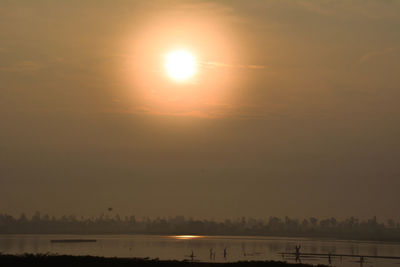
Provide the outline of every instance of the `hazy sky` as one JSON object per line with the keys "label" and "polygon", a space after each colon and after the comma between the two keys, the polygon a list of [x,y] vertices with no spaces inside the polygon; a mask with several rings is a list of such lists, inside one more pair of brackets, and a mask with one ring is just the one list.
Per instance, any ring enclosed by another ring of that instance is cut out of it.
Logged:
{"label": "hazy sky", "polygon": [[[17,215],[23,212],[31,213],[36,210],[52,214],[99,215],[111,206],[122,215],[153,216],[183,215],[196,217],[219,218],[242,216],[265,217],[272,215],[302,217],[315,216],[400,218],[400,72],[400,1],[391,0],[237,1],[187,1],[69,0],[61,1],[39,0],[1,0],[0,9],[0,211]],[[198,73],[189,84],[177,84],[164,76],[162,54],[177,46],[189,48],[199,60]]]}

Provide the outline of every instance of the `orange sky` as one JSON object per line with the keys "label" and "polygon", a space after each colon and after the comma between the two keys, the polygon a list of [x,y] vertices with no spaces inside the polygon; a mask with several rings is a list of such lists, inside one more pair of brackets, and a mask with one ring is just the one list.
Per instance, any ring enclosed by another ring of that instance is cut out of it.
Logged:
{"label": "orange sky", "polygon": [[[399,150],[399,108],[400,16],[400,2],[374,0],[366,1],[194,1],[27,1],[2,0],[0,4],[0,119],[2,123],[0,134],[0,211],[16,214],[38,210],[52,214],[67,213],[98,215],[110,205],[119,213],[156,216],[185,215],[204,217],[255,216],[367,216],[396,217],[399,213]],[[198,60],[198,72],[188,83],[177,83],[166,76],[163,59],[164,54],[176,48],[191,50]]]}

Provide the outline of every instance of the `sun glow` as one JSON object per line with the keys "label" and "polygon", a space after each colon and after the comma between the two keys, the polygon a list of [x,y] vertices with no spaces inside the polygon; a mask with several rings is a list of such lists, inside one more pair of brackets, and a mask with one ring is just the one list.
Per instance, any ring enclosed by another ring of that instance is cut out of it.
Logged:
{"label": "sun glow", "polygon": [[198,14],[187,16],[186,11],[179,17],[175,12],[162,14],[146,21],[139,27],[127,33],[125,42],[121,42],[120,49],[125,56],[121,58],[121,70],[119,74],[125,85],[121,89],[132,102],[129,107],[130,112],[133,112],[173,116],[184,116],[209,118],[220,117],[231,114],[232,102],[235,97],[234,90],[238,84],[238,68],[232,67],[238,60],[236,50],[232,45],[238,43],[235,36],[231,36],[230,30],[225,25],[225,21],[208,15]]}
{"label": "sun glow", "polygon": [[194,56],[189,52],[185,50],[175,50],[177,51],[172,51],[167,54],[165,58],[165,68],[169,76],[175,81],[182,82],[186,81],[192,77],[196,72],[196,60]]}

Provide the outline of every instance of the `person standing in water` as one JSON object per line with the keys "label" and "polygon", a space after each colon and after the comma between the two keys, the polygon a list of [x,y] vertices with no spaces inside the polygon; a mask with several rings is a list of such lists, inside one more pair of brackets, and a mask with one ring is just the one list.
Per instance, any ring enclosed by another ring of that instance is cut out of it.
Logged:
{"label": "person standing in water", "polygon": [[299,245],[300,246],[296,246],[295,249],[296,250],[295,255],[295,260],[296,262],[300,262],[300,250],[301,246]]}
{"label": "person standing in water", "polygon": [[227,248],[224,248],[224,253],[223,251],[224,258],[226,261],[227,255]]}
{"label": "person standing in water", "polygon": [[195,257],[193,250],[192,249],[190,257],[192,261],[194,261],[194,257]]}

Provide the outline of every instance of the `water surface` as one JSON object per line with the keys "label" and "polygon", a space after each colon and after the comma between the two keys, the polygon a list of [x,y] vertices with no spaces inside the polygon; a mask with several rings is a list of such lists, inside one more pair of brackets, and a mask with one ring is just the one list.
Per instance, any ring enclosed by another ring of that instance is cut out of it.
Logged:
{"label": "water surface", "polygon": [[[244,260],[283,260],[289,262],[294,262],[294,257],[288,256],[283,259],[279,252],[294,252],[295,245],[301,245],[301,253],[323,253],[382,256],[400,256],[400,243],[371,242],[315,239],[301,238],[249,237],[219,236],[166,236],[144,235],[92,235],[88,236],[76,235],[0,235],[0,252],[11,254],[34,253],[43,253],[77,255],[87,255],[113,257],[144,257],[164,259],[189,259],[192,252],[195,260],[204,261],[226,262]],[[362,266],[382,266],[386,267],[400,266],[400,260],[376,259],[367,259]],[[332,258],[332,265],[349,267],[360,266],[359,258]],[[95,243],[51,243],[50,241],[56,239],[86,239],[97,239]],[[328,264],[328,258],[315,257],[311,258],[302,258],[302,262],[316,264]],[[215,255],[210,258],[210,248]],[[226,259],[224,255],[224,249],[226,249]]]}

